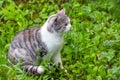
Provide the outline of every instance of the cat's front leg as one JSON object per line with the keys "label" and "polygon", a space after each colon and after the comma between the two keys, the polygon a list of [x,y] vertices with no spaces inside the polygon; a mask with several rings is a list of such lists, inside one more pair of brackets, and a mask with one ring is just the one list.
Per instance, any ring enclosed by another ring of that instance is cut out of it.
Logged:
{"label": "cat's front leg", "polygon": [[[58,53],[52,57],[52,60],[57,67],[58,67],[59,62],[60,64],[60,68],[63,69],[64,68],[62,62],[61,58],[61,54],[59,53]],[[67,70],[65,69],[66,74],[67,72]]]}
{"label": "cat's front leg", "polygon": [[63,68],[63,66],[60,53],[56,53],[58,54],[53,55],[52,60],[57,67],[58,67],[59,62],[60,64],[60,68],[64,69]]}

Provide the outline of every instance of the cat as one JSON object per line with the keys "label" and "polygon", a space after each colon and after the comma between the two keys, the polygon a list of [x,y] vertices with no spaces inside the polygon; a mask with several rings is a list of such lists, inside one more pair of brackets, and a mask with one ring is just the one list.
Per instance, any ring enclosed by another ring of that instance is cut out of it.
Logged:
{"label": "cat", "polygon": [[[31,73],[32,74],[40,74],[44,72],[45,70],[43,66],[35,65],[35,63],[38,55],[39,56],[40,56],[42,60],[49,60],[53,61],[53,62],[57,67],[59,62],[60,64],[60,68],[63,68],[63,64],[62,63],[60,51],[61,51],[63,41],[64,33],[70,30],[71,26],[70,19],[65,13],[65,9],[63,9],[61,10],[55,14],[54,14],[48,18],[44,25],[40,28],[30,28],[22,31],[18,33],[12,41],[8,52],[8,60],[14,64],[15,66],[21,59],[22,63],[21,68],[27,72]],[[46,55],[49,54],[49,56]]]}

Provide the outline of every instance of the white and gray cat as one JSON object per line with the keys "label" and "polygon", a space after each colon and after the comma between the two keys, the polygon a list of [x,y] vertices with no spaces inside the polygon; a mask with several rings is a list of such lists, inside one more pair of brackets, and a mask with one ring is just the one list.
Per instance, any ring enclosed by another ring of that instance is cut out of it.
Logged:
{"label": "white and gray cat", "polygon": [[[56,66],[60,63],[60,67],[63,68],[62,61],[61,62],[61,57],[60,53],[63,41],[63,34],[68,31],[70,30],[71,26],[70,22],[70,18],[65,14],[65,9],[62,9],[62,10],[55,14],[49,17],[45,23],[41,28],[32,28],[25,30],[22,31],[17,34],[13,40],[10,46],[10,48],[8,54],[8,60],[12,62],[12,63],[16,65],[20,59],[22,62],[21,68],[28,72],[32,74],[40,74],[44,72],[44,68],[43,66],[35,65],[36,60],[38,55],[43,59],[41,60],[52,60]],[[46,54],[49,54],[49,56],[46,56]]]}

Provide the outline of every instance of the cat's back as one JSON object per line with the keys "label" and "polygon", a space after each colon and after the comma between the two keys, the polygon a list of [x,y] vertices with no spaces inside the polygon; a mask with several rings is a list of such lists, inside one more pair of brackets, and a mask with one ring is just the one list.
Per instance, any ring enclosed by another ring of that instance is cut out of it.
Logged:
{"label": "cat's back", "polygon": [[31,37],[33,39],[34,37],[34,40],[37,36],[37,34],[40,29],[41,28],[28,28],[30,29],[26,29],[18,33],[14,38],[15,39],[13,39],[11,44],[17,42],[26,42],[27,40],[30,41]]}
{"label": "cat's back", "polygon": [[[29,28],[29,29],[24,30],[18,33],[14,38],[11,43],[9,52],[17,48],[26,48],[27,49],[27,48],[32,48],[33,45],[35,46],[38,44],[36,43],[37,42],[37,35],[38,35],[38,32],[40,30],[40,28]],[[32,45],[32,44],[34,44]],[[35,43],[36,43],[36,44]]]}
{"label": "cat's back", "polygon": [[22,40],[22,42],[24,38],[25,39],[29,38],[30,40],[30,37],[34,37],[38,34],[36,33],[41,29],[39,28],[28,28],[30,29],[26,29],[18,33],[14,38],[12,42],[16,41],[17,40]]}

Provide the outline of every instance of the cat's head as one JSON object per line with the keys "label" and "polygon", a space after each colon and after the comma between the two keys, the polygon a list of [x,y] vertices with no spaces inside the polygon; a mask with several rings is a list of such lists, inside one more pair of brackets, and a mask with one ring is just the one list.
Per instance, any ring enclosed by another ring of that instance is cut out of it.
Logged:
{"label": "cat's head", "polygon": [[57,13],[53,15],[48,18],[48,22],[47,20],[49,26],[48,27],[48,31],[53,32],[61,33],[69,31],[71,27],[70,20],[70,19],[65,13],[65,9],[63,9]]}

